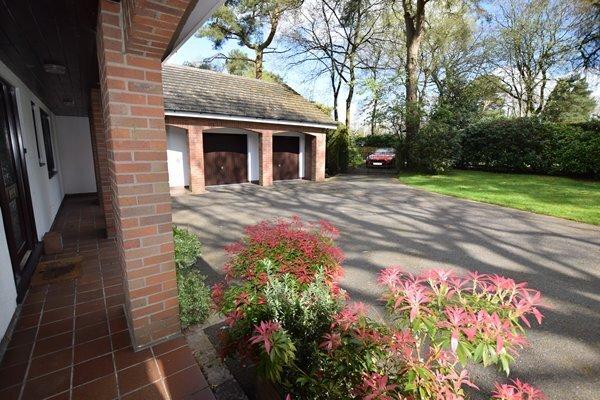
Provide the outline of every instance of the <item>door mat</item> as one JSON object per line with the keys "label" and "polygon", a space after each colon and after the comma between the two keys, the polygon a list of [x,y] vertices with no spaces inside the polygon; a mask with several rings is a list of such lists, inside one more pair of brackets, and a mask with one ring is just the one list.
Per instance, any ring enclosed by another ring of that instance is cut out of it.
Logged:
{"label": "door mat", "polygon": [[80,255],[75,257],[72,257],[49,261],[41,262],[38,263],[36,270],[31,280],[31,286],[37,286],[52,283],[72,280],[78,278],[81,274],[81,264],[83,259]]}

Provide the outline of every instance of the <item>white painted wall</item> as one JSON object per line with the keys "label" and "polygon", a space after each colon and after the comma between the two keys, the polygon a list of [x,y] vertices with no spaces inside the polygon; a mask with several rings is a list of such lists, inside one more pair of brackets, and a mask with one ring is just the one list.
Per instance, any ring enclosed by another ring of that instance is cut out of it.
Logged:
{"label": "white painted wall", "polygon": [[63,186],[65,194],[95,193],[97,190],[95,178],[91,138],[89,120],[87,117],[76,117],[56,116],[55,123],[58,139],[57,145],[61,162],[61,167]]}
{"label": "white painted wall", "polygon": [[[12,318],[12,316],[16,308],[16,299],[17,295],[12,272],[11,261],[5,235],[4,229],[0,228],[0,339],[4,334]],[[0,213],[0,227],[4,226],[1,214]]]}
{"label": "white painted wall", "polygon": [[254,132],[248,132],[248,170],[249,174],[248,179],[251,182],[260,180],[259,172],[259,135]]}
{"label": "white painted wall", "polygon": [[[60,155],[57,149],[57,141],[55,117],[50,111],[5,64],[0,61],[0,77],[16,88],[16,95],[20,127],[24,146],[27,151],[26,156],[27,172],[38,240],[49,230],[64,196],[62,184]],[[16,306],[16,292],[3,224],[0,226],[0,338],[4,335],[6,327],[6,321],[10,321]],[[59,172],[50,179],[45,165],[40,166],[36,146],[34,123],[38,128],[41,157],[45,161],[45,154],[39,113],[37,109],[35,121],[31,108],[32,101],[50,116],[53,140],[53,147],[56,167]]]}
{"label": "white painted wall", "polygon": [[189,155],[189,150],[187,134],[187,130],[177,127],[171,126],[167,126],[167,155],[168,163],[169,185],[171,187],[178,187],[189,186],[190,182]]}

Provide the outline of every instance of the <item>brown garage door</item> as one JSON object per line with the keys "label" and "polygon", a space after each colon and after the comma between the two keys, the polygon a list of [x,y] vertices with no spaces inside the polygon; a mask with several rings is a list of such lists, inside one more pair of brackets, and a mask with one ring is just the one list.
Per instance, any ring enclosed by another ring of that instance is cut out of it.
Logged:
{"label": "brown garage door", "polygon": [[299,137],[277,136],[273,136],[273,180],[299,179]]}
{"label": "brown garage door", "polygon": [[205,133],[203,136],[205,179],[205,185],[214,185],[247,182],[247,135]]}

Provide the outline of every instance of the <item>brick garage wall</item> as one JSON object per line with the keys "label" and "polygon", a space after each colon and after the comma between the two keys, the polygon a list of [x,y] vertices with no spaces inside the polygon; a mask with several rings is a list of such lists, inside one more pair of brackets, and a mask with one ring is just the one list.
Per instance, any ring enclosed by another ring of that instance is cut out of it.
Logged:
{"label": "brick garage wall", "polygon": [[259,184],[265,186],[269,186],[273,184],[272,169],[272,139],[273,133],[282,132],[301,132],[316,137],[312,142],[311,150],[311,179],[319,182],[325,180],[325,135],[326,129],[316,128],[308,128],[302,126],[285,124],[275,124],[196,118],[173,116],[166,116],[166,124],[186,129],[188,133],[191,189],[193,193],[200,193],[204,191],[204,169],[202,139],[202,132],[207,129],[222,128],[237,128],[252,131],[259,134]]}
{"label": "brick garage wall", "polygon": [[90,93],[90,103],[91,107],[90,114],[90,124],[95,173],[99,203],[104,215],[106,228],[106,233],[107,237],[111,238],[115,236],[114,215],[111,201],[110,184],[110,180],[108,166],[108,153],[106,143],[106,138],[103,123],[103,116],[100,89],[93,88]]}
{"label": "brick garage wall", "polygon": [[[98,21],[97,42],[102,98],[103,124],[107,142],[109,172],[116,236],[126,295],[126,313],[134,347],[140,348],[180,333],[179,316],[173,249],[171,206],[169,192],[166,149],[167,149],[162,90],[161,60],[152,42],[144,51],[137,41],[131,46],[125,45],[125,33],[131,38],[146,25],[136,26],[136,16],[142,1],[125,0],[120,3],[101,0]],[[153,8],[151,13],[144,12],[144,21],[151,17],[155,27],[164,27],[161,12]],[[182,7],[189,2],[180,0],[178,4]],[[122,8],[126,10],[127,16],[123,16]],[[161,8],[161,4],[148,2]],[[170,9],[166,15],[172,15]]]}

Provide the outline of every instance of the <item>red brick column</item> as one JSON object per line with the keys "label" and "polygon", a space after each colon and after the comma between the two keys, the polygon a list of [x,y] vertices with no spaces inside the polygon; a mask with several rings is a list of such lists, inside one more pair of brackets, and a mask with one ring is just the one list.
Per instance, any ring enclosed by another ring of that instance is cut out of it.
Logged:
{"label": "red brick column", "polygon": [[262,186],[269,186],[273,184],[273,174],[272,157],[273,153],[272,144],[272,131],[268,130],[261,130],[259,136],[259,184]]}
{"label": "red brick column", "polygon": [[190,189],[192,193],[197,194],[205,191],[204,161],[203,154],[203,134],[204,126],[199,126],[191,125],[187,127],[188,135],[190,178]]}
{"label": "red brick column", "polygon": [[98,199],[105,218],[106,232],[107,237],[111,238],[115,236],[114,217],[111,201],[110,186],[110,180],[108,168],[108,154],[106,144],[106,138],[103,123],[103,119],[100,89],[92,88],[90,95],[90,102],[91,106],[90,115],[90,123],[96,182]]}
{"label": "red brick column", "polygon": [[[151,52],[142,56],[138,48],[135,54],[127,50],[124,41],[122,8],[132,0],[119,3],[101,0],[98,18],[97,43],[104,123],[108,152],[108,166],[117,241],[126,297],[125,308],[134,348],[138,349],[180,333],[179,315],[173,249],[171,205],[169,190],[166,152],[167,148],[162,88],[161,59]],[[156,24],[160,25],[160,12],[152,13],[157,19]]]}
{"label": "red brick column", "polygon": [[311,180],[318,182],[324,181],[325,177],[325,168],[326,146],[326,135],[321,133],[314,135],[314,140],[312,140],[311,153],[311,160],[312,164],[311,169]]}

